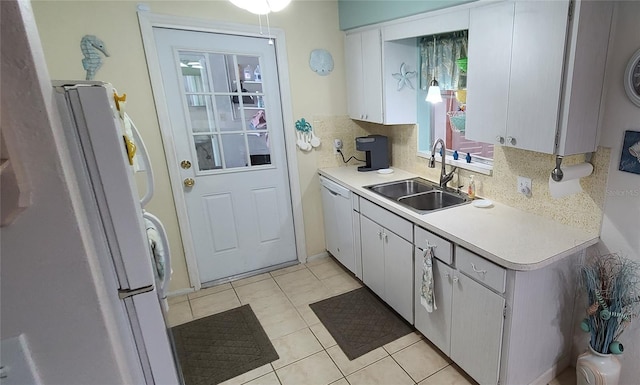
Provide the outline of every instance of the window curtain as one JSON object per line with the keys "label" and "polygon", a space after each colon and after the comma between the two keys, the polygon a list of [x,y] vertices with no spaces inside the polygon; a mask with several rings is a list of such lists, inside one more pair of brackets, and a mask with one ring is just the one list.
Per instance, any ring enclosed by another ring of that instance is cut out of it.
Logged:
{"label": "window curtain", "polygon": [[435,55],[434,52],[434,36],[426,36],[421,38],[419,42],[421,58],[421,88],[426,91],[431,80],[435,77],[439,84],[441,90],[453,90],[466,89],[466,72],[463,72],[456,64],[456,60],[467,57],[468,37],[468,31],[457,31],[457,32],[435,35]]}

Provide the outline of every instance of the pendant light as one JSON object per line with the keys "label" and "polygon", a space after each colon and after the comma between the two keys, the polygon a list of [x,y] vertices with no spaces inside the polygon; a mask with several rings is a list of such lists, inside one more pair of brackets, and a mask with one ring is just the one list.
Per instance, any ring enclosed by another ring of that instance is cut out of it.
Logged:
{"label": "pendant light", "polygon": [[434,34],[434,44],[433,67],[433,78],[429,85],[428,91],[427,95],[425,99],[428,102],[433,104],[437,103],[442,102],[442,99],[439,85],[436,79],[437,62],[436,57],[436,37]]}

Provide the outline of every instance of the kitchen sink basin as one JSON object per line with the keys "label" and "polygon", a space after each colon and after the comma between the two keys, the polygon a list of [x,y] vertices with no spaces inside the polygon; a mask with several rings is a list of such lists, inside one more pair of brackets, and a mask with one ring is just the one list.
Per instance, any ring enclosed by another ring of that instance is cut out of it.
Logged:
{"label": "kitchen sink basin", "polygon": [[404,180],[365,187],[372,191],[390,199],[395,200],[402,197],[426,192],[433,191],[437,186],[426,180],[419,178],[412,179]]}
{"label": "kitchen sink basin", "polygon": [[441,191],[432,191],[430,192],[399,198],[398,202],[419,211],[428,211],[435,210],[466,203],[468,199],[463,196]]}
{"label": "kitchen sink basin", "polygon": [[470,200],[465,194],[448,188],[444,189],[434,183],[421,178],[415,178],[399,181],[391,182],[364,187],[384,197],[400,204],[420,213],[438,210],[463,204],[470,202]]}

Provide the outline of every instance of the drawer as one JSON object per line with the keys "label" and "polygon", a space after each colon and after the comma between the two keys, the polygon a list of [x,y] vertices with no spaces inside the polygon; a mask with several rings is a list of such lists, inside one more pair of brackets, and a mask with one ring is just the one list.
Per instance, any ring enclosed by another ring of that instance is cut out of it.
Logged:
{"label": "drawer", "polygon": [[413,243],[413,223],[406,220],[397,215],[396,215],[385,209],[380,207],[365,199],[360,199],[360,213],[378,224],[412,243]]}
{"label": "drawer", "polygon": [[451,265],[453,261],[453,244],[445,239],[438,236],[422,228],[415,226],[414,229],[414,242],[415,246],[420,248],[423,250],[427,248],[427,246],[435,246],[434,253],[435,257],[445,263]]}
{"label": "drawer", "polygon": [[483,284],[501,293],[505,293],[506,277],[506,269],[495,264],[461,247],[456,246],[456,267],[466,275]]}

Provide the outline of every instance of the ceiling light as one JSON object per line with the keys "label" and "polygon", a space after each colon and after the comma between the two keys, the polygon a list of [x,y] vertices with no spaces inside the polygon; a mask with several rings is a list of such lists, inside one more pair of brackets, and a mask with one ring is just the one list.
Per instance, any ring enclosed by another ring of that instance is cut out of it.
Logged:
{"label": "ceiling light", "polygon": [[246,10],[250,12],[255,14],[262,15],[267,14],[271,12],[277,12],[285,8],[292,0],[230,0],[230,2],[238,7]]}

